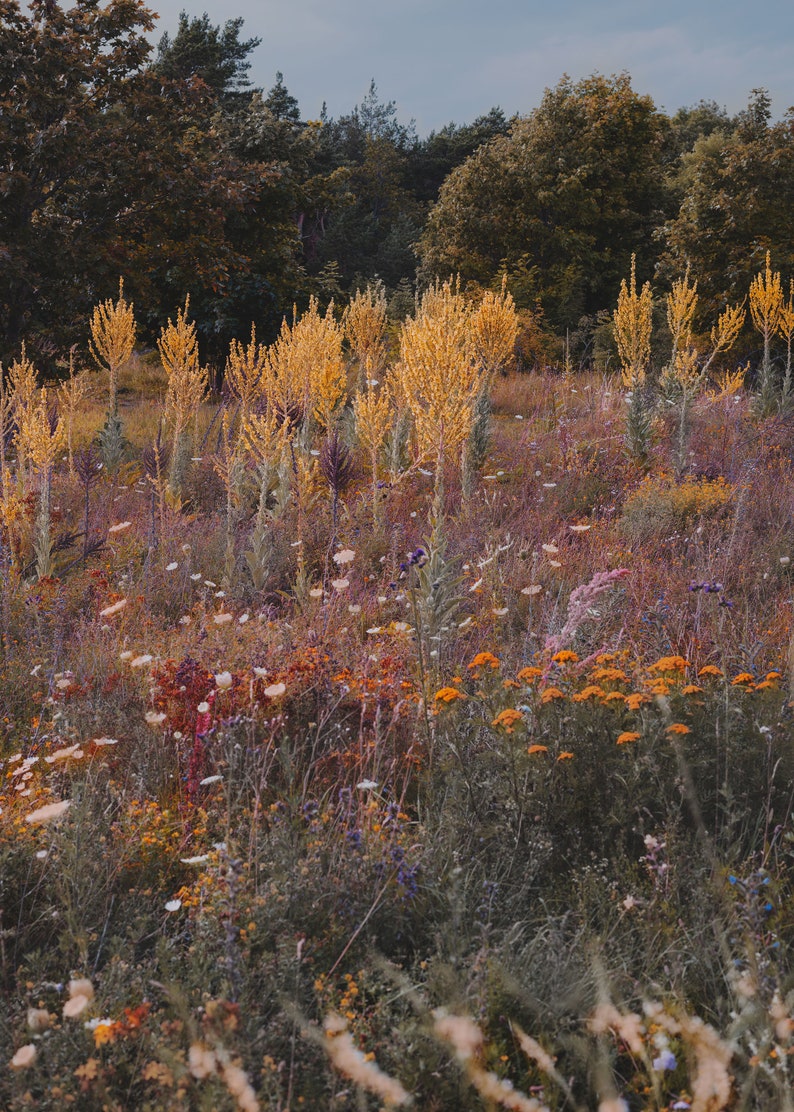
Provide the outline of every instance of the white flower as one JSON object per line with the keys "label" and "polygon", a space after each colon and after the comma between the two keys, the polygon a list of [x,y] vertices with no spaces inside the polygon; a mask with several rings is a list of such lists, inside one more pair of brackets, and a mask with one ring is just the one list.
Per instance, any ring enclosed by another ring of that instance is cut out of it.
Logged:
{"label": "white flower", "polygon": [[232,675],[229,671],[225,671],[215,675],[215,679],[216,687],[220,690],[226,690],[232,686],[233,679]]}
{"label": "white flower", "polygon": [[358,790],[365,791],[369,791],[374,790],[378,788],[378,783],[374,781],[369,779],[365,779],[360,782],[356,785]]}
{"label": "white flower", "polygon": [[238,619],[239,624],[244,624],[248,622],[250,615],[247,613],[243,613]]}
{"label": "white flower", "polygon": [[172,899],[165,904],[165,909],[169,912],[175,912],[179,910],[182,906],[182,901],[179,899]]}
{"label": "white flower", "polygon": [[9,1063],[10,1067],[15,1070],[19,1070],[24,1069],[30,1066],[35,1062],[37,1055],[37,1049],[34,1044],[30,1043],[19,1048],[13,1056]]}
{"label": "white flower", "polygon": [[178,562],[173,561],[166,566],[165,570],[169,572],[176,570],[179,567]]}
{"label": "white flower", "polygon": [[198,704],[197,709],[198,714],[205,714],[209,712],[210,708],[210,704],[206,701],[203,701]]}
{"label": "white flower", "polygon": [[578,533],[587,531],[591,529],[591,524],[578,524],[569,526],[569,529],[574,532]]}
{"label": "white flower", "polygon": [[533,584],[522,589],[521,592],[523,595],[533,596],[541,592],[543,588],[541,585]]}
{"label": "white flower", "polygon": [[68,809],[71,805],[71,800],[65,800],[49,804],[37,809],[25,816],[25,821],[30,824],[43,824],[54,820],[61,817]]}
{"label": "white flower", "polygon": [[201,786],[206,786],[222,781],[223,777],[221,774],[217,774],[206,777],[199,782]]}
{"label": "white flower", "polygon": [[233,620],[233,615],[227,612],[221,612],[214,615],[213,620],[216,625],[222,625],[227,624]]}
{"label": "white flower", "polygon": [[324,593],[322,587],[314,587],[309,590],[309,596],[313,598],[321,598]]}
{"label": "white flower", "polygon": [[216,582],[208,579],[204,579],[204,585],[209,588],[214,588],[217,586]]}
{"label": "white flower", "polygon": [[559,552],[557,545],[552,543],[546,543],[541,546],[543,551],[548,554],[554,555]]}
{"label": "white flower", "polygon": [[115,603],[104,608],[99,614],[100,617],[106,617],[111,616],[119,612],[127,606],[127,599],[123,598]]}
{"label": "white flower", "polygon": [[352,614],[357,614],[361,612],[361,604],[352,604],[348,606],[348,612]]}
{"label": "white flower", "polygon": [[125,530],[131,526],[131,521],[123,521],[125,522],[118,523],[112,526],[108,529],[108,533],[116,533],[121,532]]}
{"label": "white flower", "polygon": [[123,650],[125,651],[120,652],[119,657],[120,660],[125,661],[132,659],[133,655],[134,655],[132,651],[128,650]]}
{"label": "white flower", "polygon": [[346,578],[339,578],[331,581],[331,585],[333,586],[336,591],[341,592],[345,590],[349,587],[349,580]]}
{"label": "white flower", "polygon": [[99,738],[93,739],[92,743],[97,747],[111,746],[118,744],[118,740],[113,738],[105,737],[101,737]]}
{"label": "white flower", "polygon": [[142,667],[152,662],[153,658],[152,654],[141,654],[130,661],[130,666],[133,668],[137,668]]}
{"label": "white flower", "polygon": [[493,615],[499,617],[504,616],[508,613],[509,607],[502,607],[500,608],[493,608],[492,611]]}
{"label": "white flower", "polygon": [[190,579],[195,582],[199,581],[202,577],[202,573],[198,572],[190,575]]}
{"label": "white flower", "polygon": [[351,549],[347,548],[334,553],[333,560],[338,566],[340,566],[351,563],[355,557],[355,551]]}
{"label": "white flower", "polygon": [[153,727],[158,727],[166,720],[166,714],[163,712],[147,711],[144,717],[147,724]]}
{"label": "white flower", "polygon": [[209,860],[209,854],[204,854],[186,858],[181,858],[180,860],[183,864],[194,865],[202,864]]}
{"label": "white flower", "polygon": [[266,687],[264,693],[267,697],[274,698],[283,695],[286,690],[286,685],[283,683],[276,683]]}

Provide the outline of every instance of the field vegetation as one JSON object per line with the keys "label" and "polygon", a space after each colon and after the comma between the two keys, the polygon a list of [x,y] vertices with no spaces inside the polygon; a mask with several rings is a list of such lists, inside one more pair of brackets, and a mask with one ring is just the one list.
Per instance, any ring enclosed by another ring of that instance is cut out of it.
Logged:
{"label": "field vegetation", "polygon": [[[84,322],[94,364],[73,360],[62,380],[44,383],[23,346],[1,376],[0,660],[1,1105],[11,1110],[382,1108],[563,1110],[790,1108],[794,1018],[791,979],[793,458],[789,353],[791,303],[769,257],[741,300],[709,320],[690,272],[656,295],[627,271],[608,324],[614,370],[575,370],[567,359],[528,373],[515,366],[530,327],[504,282],[479,290],[452,279],[429,284],[404,319],[391,319],[381,286],[365,286],[344,306],[316,302],[286,319],[273,343],[233,339],[222,376],[203,365],[189,299],[172,313],[151,350],[136,348],[137,310],[122,287]],[[735,346],[753,334],[763,342],[758,366],[736,365]]]}

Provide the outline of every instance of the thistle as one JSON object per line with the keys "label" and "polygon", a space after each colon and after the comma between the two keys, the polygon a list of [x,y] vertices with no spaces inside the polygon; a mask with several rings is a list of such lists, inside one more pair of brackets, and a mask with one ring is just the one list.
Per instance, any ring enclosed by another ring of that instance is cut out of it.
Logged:
{"label": "thistle", "polygon": [[351,481],[354,470],[352,455],[350,451],[341,440],[338,429],[334,429],[325,440],[320,451],[319,464],[320,471],[328,485],[331,496],[332,522],[331,546],[335,546],[338,514],[338,506],[340,497]]}

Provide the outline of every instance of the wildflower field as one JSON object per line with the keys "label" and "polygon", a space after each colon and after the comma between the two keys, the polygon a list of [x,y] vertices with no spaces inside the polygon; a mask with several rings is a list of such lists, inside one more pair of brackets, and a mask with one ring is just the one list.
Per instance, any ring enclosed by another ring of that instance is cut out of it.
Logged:
{"label": "wildflower field", "polygon": [[[86,365],[74,359],[58,383],[42,383],[24,349],[0,378],[0,904],[0,1107],[11,1110],[346,1109],[695,1110],[792,1108],[794,993],[791,977],[794,755],[791,677],[794,473],[790,351],[794,312],[768,259],[747,299],[696,329],[697,286],[687,273],[666,296],[661,366],[651,363],[651,292],[625,281],[613,320],[614,370],[573,369],[563,353],[542,371],[513,365],[527,327],[505,286],[475,297],[453,281],[431,285],[405,320],[390,320],[377,286],[360,293],[346,306],[295,313],[272,344],[235,340],[221,375],[202,366],[188,301],[164,327],[156,351],[136,350],[135,310],[121,289],[86,322]],[[731,354],[740,334],[761,337],[757,365],[738,366]]]}

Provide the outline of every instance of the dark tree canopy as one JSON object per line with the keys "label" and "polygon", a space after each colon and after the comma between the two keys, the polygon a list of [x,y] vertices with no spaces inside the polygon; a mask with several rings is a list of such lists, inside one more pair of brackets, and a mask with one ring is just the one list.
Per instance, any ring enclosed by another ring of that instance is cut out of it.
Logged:
{"label": "dark tree canopy", "polygon": [[154,68],[159,75],[172,81],[184,81],[196,77],[206,84],[218,98],[227,98],[244,93],[250,88],[248,73],[250,66],[249,55],[262,41],[257,37],[241,41],[240,34],[244,20],[238,17],[227,21],[223,26],[213,26],[206,12],[200,17],[189,18],[183,10],[179,17],[178,31],[172,39],[166,32],[160,39]]}

